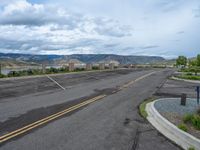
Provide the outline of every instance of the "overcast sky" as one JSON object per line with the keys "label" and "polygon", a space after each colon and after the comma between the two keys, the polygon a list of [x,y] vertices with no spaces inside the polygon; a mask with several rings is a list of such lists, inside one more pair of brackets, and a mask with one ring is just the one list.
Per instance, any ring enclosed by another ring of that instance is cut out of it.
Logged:
{"label": "overcast sky", "polygon": [[11,53],[50,54],[108,54],[133,55],[155,55],[162,56],[166,58],[173,58],[179,55],[185,55],[189,57],[193,57],[200,52],[200,0],[0,0],[0,52]]}

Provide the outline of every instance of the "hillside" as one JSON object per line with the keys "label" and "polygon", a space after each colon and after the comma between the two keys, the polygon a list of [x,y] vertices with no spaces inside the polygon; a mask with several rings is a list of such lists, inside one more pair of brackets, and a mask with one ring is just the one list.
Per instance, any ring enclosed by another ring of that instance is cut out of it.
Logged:
{"label": "hillside", "polygon": [[52,64],[56,64],[56,63],[61,61],[65,62],[70,60],[73,59],[78,60],[84,63],[96,63],[104,61],[116,61],[120,63],[121,64],[140,64],[155,63],[165,61],[165,59],[161,57],[157,56],[126,56],[110,54],[83,54],[65,55],[39,55],[21,54],[10,54],[0,53],[0,60],[14,60],[18,62],[32,62],[39,63],[46,62]]}
{"label": "hillside", "polygon": [[10,59],[4,59],[6,58],[2,59],[0,57],[0,62],[1,66],[8,68],[16,68],[26,66],[37,66],[38,64],[31,62],[27,62],[18,60]]}

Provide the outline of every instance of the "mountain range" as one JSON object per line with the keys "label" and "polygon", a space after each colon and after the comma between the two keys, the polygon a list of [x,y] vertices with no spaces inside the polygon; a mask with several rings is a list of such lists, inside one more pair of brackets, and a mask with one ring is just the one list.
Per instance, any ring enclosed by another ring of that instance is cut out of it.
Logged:
{"label": "mountain range", "polygon": [[40,55],[24,54],[4,53],[0,53],[0,61],[15,61],[19,62],[36,63],[38,64],[46,62],[47,63],[52,64],[56,64],[63,61],[69,61],[72,59],[74,59],[84,63],[96,63],[110,61],[117,61],[121,64],[149,64],[161,62],[165,61],[166,60],[162,57],[156,56],[133,56],[131,55],[127,56],[111,54],[83,54],[63,55]]}

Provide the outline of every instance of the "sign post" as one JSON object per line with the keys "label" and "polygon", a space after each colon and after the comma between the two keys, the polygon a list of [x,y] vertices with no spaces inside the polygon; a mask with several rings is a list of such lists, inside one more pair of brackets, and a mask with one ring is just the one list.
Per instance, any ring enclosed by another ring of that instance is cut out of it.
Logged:
{"label": "sign post", "polygon": [[199,106],[199,101],[200,91],[200,87],[198,86],[196,87],[197,95],[197,102]]}

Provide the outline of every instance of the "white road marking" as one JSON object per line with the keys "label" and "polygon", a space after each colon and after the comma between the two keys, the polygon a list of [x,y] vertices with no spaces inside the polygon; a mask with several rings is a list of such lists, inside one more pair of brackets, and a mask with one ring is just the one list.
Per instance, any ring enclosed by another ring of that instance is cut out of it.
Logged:
{"label": "white road marking", "polygon": [[60,87],[61,89],[66,90],[65,88],[52,78],[50,76],[46,75],[47,77],[48,78]]}

